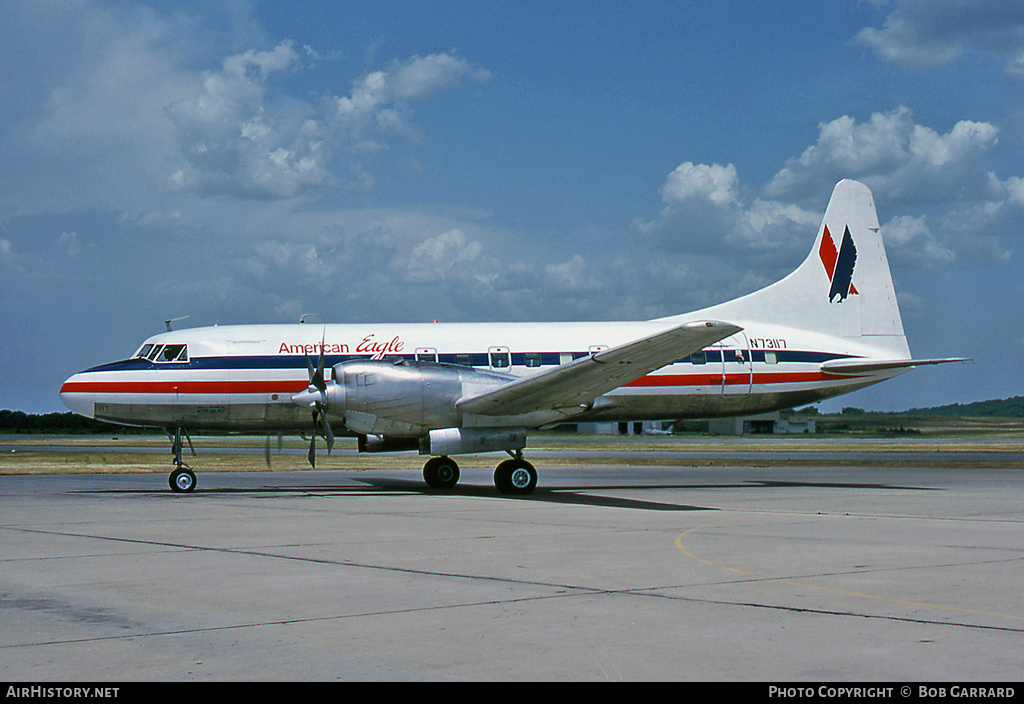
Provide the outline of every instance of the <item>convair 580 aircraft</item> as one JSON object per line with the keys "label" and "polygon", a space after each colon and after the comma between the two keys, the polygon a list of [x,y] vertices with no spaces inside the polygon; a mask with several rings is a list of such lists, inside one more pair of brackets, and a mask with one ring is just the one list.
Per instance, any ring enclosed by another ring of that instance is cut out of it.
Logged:
{"label": "convair 580 aircraft", "polygon": [[178,493],[194,490],[196,476],[182,461],[182,437],[196,429],[311,433],[309,461],[314,464],[316,435],[322,435],[330,452],[336,428],[358,435],[360,452],[415,450],[432,457],[422,471],[428,486],[454,487],[460,474],[452,455],[496,451],[511,455],[496,468],[494,482],[500,493],[527,494],[535,488],[538,473],[523,457],[528,431],[564,422],[702,418],[756,414],[815,402],[889,379],[915,366],[959,360],[910,358],[871,192],[861,183],[843,180],[835,188],[812,251],[803,264],[783,280],[741,298],[693,313],[639,322],[549,323],[274,325],[205,327],[162,333],[147,339],[130,359],[102,365],[71,376],[61,387],[61,401],[76,413],[113,423],[164,428],[171,439],[175,460],[168,484]]}

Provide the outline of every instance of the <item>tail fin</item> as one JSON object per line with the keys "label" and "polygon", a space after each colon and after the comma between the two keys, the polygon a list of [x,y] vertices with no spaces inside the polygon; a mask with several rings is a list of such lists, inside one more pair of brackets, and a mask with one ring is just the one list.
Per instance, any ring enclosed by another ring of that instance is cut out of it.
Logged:
{"label": "tail fin", "polygon": [[814,331],[840,338],[856,339],[869,344],[895,359],[906,359],[910,357],[871,191],[864,185],[853,180],[842,180],[835,186],[814,245],[807,259],[793,272],[779,282],[735,300],[701,311],[699,315],[740,324],[749,321]]}

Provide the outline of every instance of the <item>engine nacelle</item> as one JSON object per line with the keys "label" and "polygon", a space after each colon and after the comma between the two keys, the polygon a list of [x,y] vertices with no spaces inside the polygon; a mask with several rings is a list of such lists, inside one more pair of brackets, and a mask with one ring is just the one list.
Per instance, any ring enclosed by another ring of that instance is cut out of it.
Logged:
{"label": "engine nacelle", "polygon": [[326,410],[331,416],[343,418],[345,426],[359,434],[401,437],[422,436],[428,429],[460,426],[462,413],[454,405],[463,395],[508,382],[514,377],[473,369],[427,362],[355,360],[338,364],[333,368],[332,381],[326,384]]}
{"label": "engine nacelle", "polygon": [[358,435],[357,447],[359,453],[383,453],[419,450],[421,441],[419,437],[396,437],[377,435]]}
{"label": "engine nacelle", "polygon": [[430,431],[425,442],[420,443],[420,454],[442,456],[482,452],[503,451],[512,452],[523,449],[526,445],[527,433],[526,428],[444,428]]}

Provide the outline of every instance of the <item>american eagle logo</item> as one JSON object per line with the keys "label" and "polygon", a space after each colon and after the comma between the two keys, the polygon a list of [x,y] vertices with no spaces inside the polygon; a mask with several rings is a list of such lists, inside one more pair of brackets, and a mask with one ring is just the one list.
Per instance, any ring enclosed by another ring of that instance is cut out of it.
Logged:
{"label": "american eagle logo", "polygon": [[840,303],[850,294],[859,294],[852,282],[852,278],[857,256],[857,251],[848,227],[845,228],[841,244],[837,252],[833,238],[826,225],[819,250],[819,255],[831,283],[829,294],[829,303],[834,302],[834,298],[838,295]]}

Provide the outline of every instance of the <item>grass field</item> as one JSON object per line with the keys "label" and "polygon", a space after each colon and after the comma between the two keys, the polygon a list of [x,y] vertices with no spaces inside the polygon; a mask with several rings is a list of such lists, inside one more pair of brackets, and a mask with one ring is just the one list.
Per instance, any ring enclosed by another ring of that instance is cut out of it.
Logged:
{"label": "grass field", "polygon": [[[729,437],[694,433],[672,436],[591,436],[540,432],[531,436],[526,455],[538,466],[590,465],[667,466],[811,466],[912,466],[926,464],[931,467],[1024,469],[1024,419],[928,418],[909,427],[904,416],[899,427],[876,417],[843,418],[842,430],[801,436],[760,436]],[[163,435],[10,435],[0,436],[0,475],[100,473],[168,473],[172,464],[169,443]],[[264,450],[266,438],[259,436],[199,436],[192,438],[199,456],[193,458],[186,447],[185,461],[201,472],[267,471]],[[415,453],[358,454],[354,438],[339,438],[331,455],[327,455],[323,441],[318,441],[317,468],[353,471],[388,469],[420,470],[424,460]],[[306,456],[307,442],[298,437],[272,438],[270,470],[309,470]],[[465,468],[494,467],[498,454],[458,456],[458,463]],[[819,454],[830,453],[826,461]]]}

